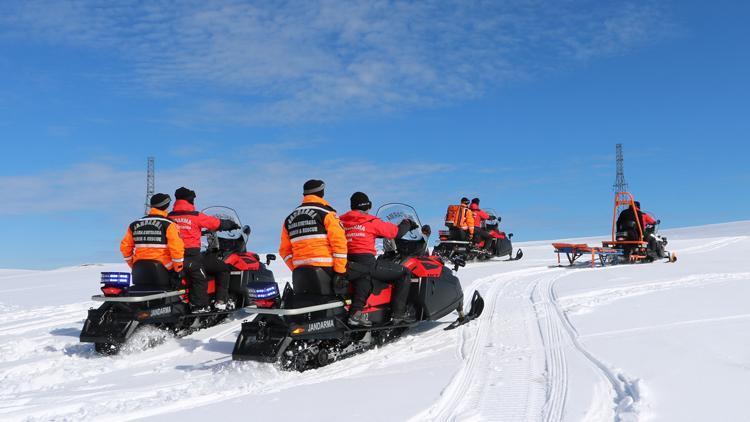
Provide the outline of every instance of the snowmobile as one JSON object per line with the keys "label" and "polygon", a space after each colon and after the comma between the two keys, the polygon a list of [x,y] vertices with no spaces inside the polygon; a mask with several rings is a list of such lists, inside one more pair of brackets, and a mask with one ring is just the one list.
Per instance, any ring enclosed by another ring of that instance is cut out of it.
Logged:
{"label": "snowmobile", "polygon": [[485,261],[495,257],[501,257],[508,256],[510,260],[520,260],[523,256],[523,251],[518,249],[514,257],[512,243],[513,232],[507,234],[499,229],[499,224],[502,218],[492,209],[484,209],[488,214],[496,218],[493,220],[487,220],[482,223],[482,227],[490,233],[491,238],[489,247],[485,247],[485,240],[481,239],[477,242],[473,242],[469,240],[460,240],[449,230],[439,230],[439,242],[434,248],[433,253],[438,256],[451,262],[457,266],[464,266],[466,262],[476,260],[481,261]]}
{"label": "snowmobile", "polygon": [[463,313],[464,296],[459,280],[440,259],[427,253],[427,241],[430,231],[429,226],[422,226],[414,209],[406,204],[388,204],[379,208],[376,215],[384,220],[397,224],[407,217],[419,226],[396,240],[383,240],[383,254],[376,259],[400,263],[411,271],[411,283],[406,313],[414,323],[390,324],[390,303],[392,287],[389,285],[369,296],[363,312],[374,325],[370,327],[351,327],[347,325],[348,313],[348,301],[333,292],[331,278],[323,269],[315,267],[299,267],[293,275],[292,286],[287,283],[281,295],[275,283],[250,283],[256,299],[255,308],[246,311],[259,314],[252,320],[244,322],[232,354],[234,360],[277,363],[281,369],[302,371],[323,366],[332,362],[395,340],[411,328],[425,321],[435,321],[457,310],[458,318],[445,329],[453,329],[478,317],[483,310],[484,302],[478,292],[474,292],[469,313]]}
{"label": "snowmobile", "polygon": [[[191,313],[188,298],[189,287],[185,279],[165,268],[159,261],[141,260],[135,263],[131,272],[101,272],[102,294],[93,296],[92,300],[104,303],[98,308],[89,310],[80,335],[80,342],[94,343],[96,352],[106,355],[117,354],[125,343],[142,327],[157,327],[180,338],[197,330],[214,326],[250,303],[248,284],[262,282],[274,282],[273,273],[266,267],[276,258],[273,254],[266,255],[266,263],[261,263],[259,255],[246,252],[246,243],[251,231],[249,226],[242,226],[235,210],[225,207],[208,207],[203,212],[221,219],[230,219],[240,225],[241,229],[223,232],[207,232],[202,235],[202,249],[207,253],[216,253],[221,260],[235,255],[242,258],[242,270],[230,272],[229,294],[235,305],[235,309],[202,313]],[[213,300],[215,293],[215,280],[210,279],[208,285],[209,297]]]}
{"label": "snowmobile", "polygon": [[632,194],[628,192],[616,192],[615,197],[612,231],[612,241],[602,241],[603,247],[613,249],[619,253],[612,255],[610,259],[620,263],[653,262],[660,259],[665,259],[669,262],[675,262],[677,258],[676,253],[665,250],[668,243],[667,238],[658,234],[657,229],[661,221],[657,220],[655,224],[643,226],[641,217],[625,221],[618,225],[618,213],[628,207],[636,209],[635,201]]}

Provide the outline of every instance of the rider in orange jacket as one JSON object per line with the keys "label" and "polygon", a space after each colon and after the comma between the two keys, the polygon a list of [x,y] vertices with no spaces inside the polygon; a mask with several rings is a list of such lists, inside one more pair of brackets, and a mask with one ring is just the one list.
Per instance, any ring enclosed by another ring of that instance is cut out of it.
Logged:
{"label": "rider in orange jacket", "polygon": [[182,271],[184,256],[184,244],[179,235],[179,230],[177,225],[167,218],[167,209],[171,201],[169,195],[158,193],[151,197],[150,203],[152,207],[147,215],[131,223],[120,245],[120,250],[126,262],[132,268],[134,264],[141,260],[153,260],[161,262],[167,270],[178,272]]}
{"label": "rider in orange jacket", "polygon": [[479,240],[485,241],[483,246],[486,250],[490,246],[491,236],[489,232],[483,226],[484,221],[489,220],[494,220],[495,218],[479,208],[480,198],[473,198],[470,205],[473,216],[474,224],[474,239],[477,244]]}
{"label": "rider in orange jacket", "polygon": [[301,205],[296,208],[285,220],[283,224],[279,252],[287,266],[294,272],[305,267],[316,267],[323,268],[333,279],[333,285],[342,290],[346,286],[347,242],[344,231],[334,209],[330,205],[323,197],[325,186],[324,182],[320,180],[309,180],[304,184],[303,191],[304,197]]}

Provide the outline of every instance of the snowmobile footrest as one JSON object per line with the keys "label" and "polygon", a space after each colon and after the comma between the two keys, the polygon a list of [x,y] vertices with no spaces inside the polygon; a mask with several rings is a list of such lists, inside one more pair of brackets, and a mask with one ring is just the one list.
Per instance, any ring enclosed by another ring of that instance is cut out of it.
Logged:
{"label": "snowmobile footrest", "polygon": [[345,306],[344,302],[338,301],[329,303],[299,308],[284,309],[264,308],[259,308],[254,305],[243,308],[248,313],[265,314],[282,316],[297,315],[312,312],[332,309]]}

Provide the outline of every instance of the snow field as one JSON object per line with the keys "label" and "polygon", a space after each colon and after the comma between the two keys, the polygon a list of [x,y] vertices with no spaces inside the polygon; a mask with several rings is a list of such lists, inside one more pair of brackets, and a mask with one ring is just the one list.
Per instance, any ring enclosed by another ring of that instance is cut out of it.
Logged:
{"label": "snow field", "polygon": [[[231,362],[231,349],[245,315],[181,339],[163,338],[160,345],[142,351],[138,344],[117,357],[98,357],[91,345],[78,343],[80,328],[97,290],[100,271],[124,271],[123,264],[94,265],[47,271],[0,270],[0,420],[36,421],[57,420],[160,420],[165,417],[192,420],[242,415],[259,419],[343,420],[570,421],[691,421],[744,419],[743,400],[750,392],[746,379],[750,368],[750,313],[747,302],[750,292],[750,267],[745,258],[750,250],[750,221],[669,231],[670,249],[679,252],[677,264],[622,265],[604,268],[559,268],[549,242],[531,242],[523,246],[526,258],[517,262],[496,261],[472,264],[459,271],[467,301],[475,288],[485,297],[486,307],[480,319],[451,332],[441,330],[454,316],[437,323],[425,324],[393,344],[305,373],[285,373],[268,364]],[[290,279],[283,264],[272,264],[280,282]],[[601,238],[582,239],[593,244]]]}

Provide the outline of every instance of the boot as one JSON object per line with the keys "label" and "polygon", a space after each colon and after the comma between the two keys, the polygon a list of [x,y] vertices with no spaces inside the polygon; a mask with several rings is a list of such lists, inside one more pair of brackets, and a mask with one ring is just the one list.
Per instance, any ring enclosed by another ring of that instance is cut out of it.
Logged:
{"label": "boot", "polygon": [[410,324],[414,323],[416,321],[414,317],[404,312],[396,312],[391,315],[391,322],[390,320],[391,325],[395,325]]}
{"label": "boot", "polygon": [[348,318],[348,323],[350,326],[361,327],[371,327],[373,323],[366,318],[362,311],[356,311]]}
{"label": "boot", "polygon": [[212,311],[211,307],[209,306],[203,306],[203,307],[191,305],[190,308],[191,313],[195,314],[208,313]]}
{"label": "boot", "polygon": [[226,302],[219,300],[217,300],[214,304],[214,308],[219,311],[223,311],[227,310],[228,307]]}

